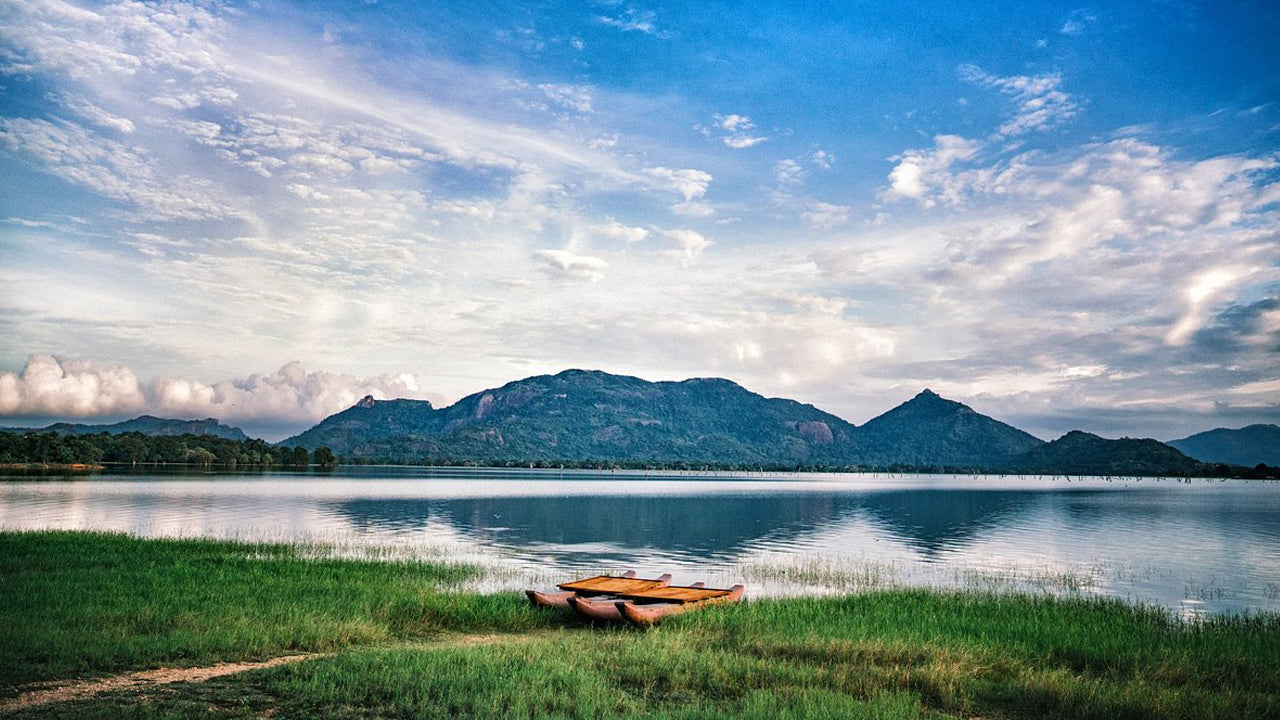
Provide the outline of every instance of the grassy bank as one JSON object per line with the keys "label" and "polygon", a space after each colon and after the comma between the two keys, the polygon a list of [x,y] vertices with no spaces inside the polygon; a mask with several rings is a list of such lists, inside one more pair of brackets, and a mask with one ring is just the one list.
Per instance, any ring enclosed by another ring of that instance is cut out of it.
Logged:
{"label": "grassy bank", "polygon": [[893,590],[837,598],[759,601],[682,616],[650,632],[582,626],[567,614],[529,609],[520,596],[459,593],[452,590],[477,570],[459,566],[315,559],[295,547],[195,541],[146,541],[99,533],[0,533],[0,694],[11,696],[32,681],[93,676],[149,667],[263,658],[302,651],[329,652],[310,661],[204,682],[134,690],[20,711],[18,717],[439,717],[812,717],[1010,717],[1259,718],[1280,716],[1280,617],[1224,618],[1186,625],[1164,612],[1114,602]]}

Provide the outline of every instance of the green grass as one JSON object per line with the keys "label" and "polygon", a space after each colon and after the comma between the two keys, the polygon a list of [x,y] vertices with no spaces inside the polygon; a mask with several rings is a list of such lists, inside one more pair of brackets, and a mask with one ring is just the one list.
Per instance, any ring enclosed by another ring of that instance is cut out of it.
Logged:
{"label": "green grass", "polygon": [[116,534],[42,532],[0,534],[0,696],[17,683],[108,673],[166,665],[194,665],[232,659],[256,659],[302,651],[325,651],[348,646],[426,636],[443,631],[527,630],[548,625],[548,619],[527,612],[510,596],[449,593],[443,591],[479,573],[476,568],[460,565],[313,559],[312,548],[199,540],[143,540]]}
{"label": "green grass", "polygon": [[113,534],[0,534],[0,663],[6,686],[53,677],[74,677],[161,665],[263,657],[301,650],[331,650],[333,655],[212,681],[116,692],[98,698],[29,709],[16,717],[274,717],[365,718],[458,717],[489,718],[1037,718],[1280,718],[1280,616],[1227,616],[1188,624],[1163,611],[1111,601],[907,590],[876,591],[843,597],[757,601],[680,616],[651,631],[584,626],[565,613],[530,609],[520,596],[457,593],[450,589],[475,570],[466,567],[305,559],[293,548],[194,541],[143,541]]}

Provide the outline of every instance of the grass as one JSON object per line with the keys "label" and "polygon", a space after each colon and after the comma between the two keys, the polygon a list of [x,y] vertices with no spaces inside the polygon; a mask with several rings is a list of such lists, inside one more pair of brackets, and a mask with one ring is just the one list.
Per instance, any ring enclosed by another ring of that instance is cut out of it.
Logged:
{"label": "grass", "polygon": [[287,546],[133,539],[117,535],[70,533],[0,534],[0,684],[8,693],[33,680],[78,677],[162,665],[259,658],[303,650],[331,651],[315,659],[202,683],[113,692],[98,698],[27,709],[14,717],[295,717],[352,718],[468,717],[481,718],[969,718],[1259,718],[1280,717],[1280,616],[1223,616],[1189,624],[1164,611],[1106,600],[894,589],[834,597],[757,601],[680,616],[649,632],[581,625],[566,613],[535,610],[516,594],[480,595],[452,590],[476,571],[470,567],[323,559]]}

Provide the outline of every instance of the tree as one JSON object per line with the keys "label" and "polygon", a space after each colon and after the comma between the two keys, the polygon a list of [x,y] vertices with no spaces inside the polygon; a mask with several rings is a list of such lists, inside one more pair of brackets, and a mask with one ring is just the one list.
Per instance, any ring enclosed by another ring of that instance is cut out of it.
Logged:
{"label": "tree", "polygon": [[313,462],[317,465],[323,467],[332,467],[338,465],[338,460],[331,449],[325,445],[316,449],[313,454]]}

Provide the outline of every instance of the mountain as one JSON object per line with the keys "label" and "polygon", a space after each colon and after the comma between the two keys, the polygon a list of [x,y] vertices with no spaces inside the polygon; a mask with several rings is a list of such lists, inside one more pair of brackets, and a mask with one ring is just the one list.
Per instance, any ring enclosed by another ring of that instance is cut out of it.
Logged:
{"label": "mountain", "polygon": [[[240,441],[249,438],[240,428],[226,425],[213,418],[194,420],[168,419],[145,415],[133,419],[111,424],[90,424],[58,423],[42,428],[34,429],[38,432],[56,432],[61,434],[74,435],[106,433],[115,434],[134,432],[155,436],[175,436],[187,434],[198,435],[210,435]],[[33,430],[29,428],[10,428],[6,430],[20,434]]]}
{"label": "mountain", "polygon": [[1011,457],[1044,445],[1043,441],[1025,432],[975,411],[966,405],[946,399],[927,389],[910,400],[862,425],[857,431],[861,461],[875,464],[903,464],[917,466],[991,467],[1000,465]]}
{"label": "mountain", "polygon": [[531,377],[468,396],[447,408],[437,409],[422,401],[366,399],[282,444],[313,448],[325,444],[342,454],[394,460],[432,459],[482,462],[535,460],[718,463],[845,463],[854,445],[854,425],[809,405],[790,400],[763,397],[725,379],[699,378],[676,382],[655,382],[597,371],[569,370],[557,374]]}
{"label": "mountain", "polygon": [[1272,424],[1256,424],[1238,429],[1215,429],[1168,442],[1167,444],[1200,461],[1211,463],[1223,463],[1253,467],[1260,463],[1275,466],[1280,465],[1280,426]]}
{"label": "mountain", "polygon": [[1107,439],[1081,431],[1071,431],[1060,438],[1009,459],[1006,464],[1007,471],[1034,474],[1047,474],[1125,476],[1191,475],[1203,472],[1203,464],[1164,444],[1152,439]]}
{"label": "mountain", "polygon": [[311,428],[278,444],[288,446],[300,446],[310,449],[328,447],[338,453],[350,454],[359,448],[365,448],[371,443],[393,437],[424,437],[434,435],[440,426],[438,413],[429,401],[401,399],[389,400],[376,400],[369,395],[352,407],[330,416]]}

